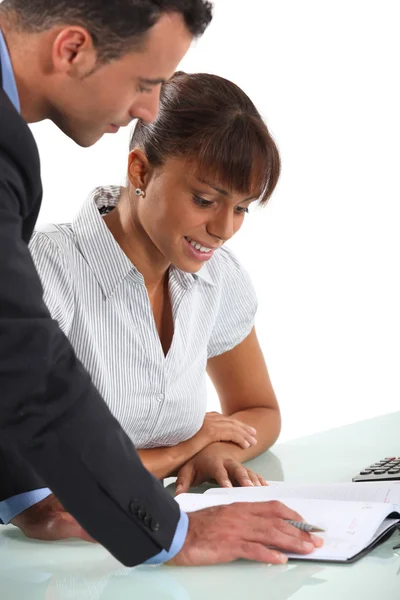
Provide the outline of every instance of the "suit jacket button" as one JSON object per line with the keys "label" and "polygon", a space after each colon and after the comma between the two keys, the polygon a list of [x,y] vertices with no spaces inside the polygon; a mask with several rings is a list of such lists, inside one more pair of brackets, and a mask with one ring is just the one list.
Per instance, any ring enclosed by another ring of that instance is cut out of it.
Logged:
{"label": "suit jacket button", "polygon": [[147,513],[145,509],[141,507],[137,512],[138,517],[143,521],[147,517]]}
{"label": "suit jacket button", "polygon": [[144,518],[144,523],[148,528],[151,524],[152,522],[152,517],[150,515],[146,514],[146,516]]}
{"label": "suit jacket button", "polygon": [[131,502],[129,506],[129,510],[134,514],[137,514],[141,507],[137,500],[135,500]]}
{"label": "suit jacket button", "polygon": [[151,531],[156,532],[159,530],[160,526],[159,522],[158,521],[154,521],[152,520],[151,524],[150,522],[150,527]]}

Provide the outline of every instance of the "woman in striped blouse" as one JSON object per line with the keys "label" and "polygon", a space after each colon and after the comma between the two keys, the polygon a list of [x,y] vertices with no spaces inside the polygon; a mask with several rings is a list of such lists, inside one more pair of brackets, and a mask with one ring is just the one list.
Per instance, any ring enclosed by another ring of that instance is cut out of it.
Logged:
{"label": "woman in striped blouse", "polygon": [[[265,485],[264,479],[241,464],[271,447],[280,433],[280,413],[254,327],[256,297],[248,276],[225,243],[240,229],[251,202],[266,203],[278,181],[280,166],[279,154],[267,128],[250,99],[235,84],[214,75],[178,73],[162,87],[159,117],[152,125],[138,122],[131,141],[126,187],[97,188],[70,225],[47,226],[36,232],[31,243],[31,252],[43,283],[47,305],[72,343],[107,404],[133,440],[146,467],[160,479],[177,473],[177,494],[205,480],[215,480],[221,485]],[[206,413],[206,371],[218,392],[223,414]]]}

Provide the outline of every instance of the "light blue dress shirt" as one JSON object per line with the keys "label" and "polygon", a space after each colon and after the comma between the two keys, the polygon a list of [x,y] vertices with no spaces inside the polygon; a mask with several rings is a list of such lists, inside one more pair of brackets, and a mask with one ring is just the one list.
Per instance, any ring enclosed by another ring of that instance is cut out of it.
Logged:
{"label": "light blue dress shirt", "polygon": [[[51,494],[51,490],[47,488],[43,488],[34,491],[20,494],[4,501],[0,502],[0,522],[7,524],[16,516],[30,507],[44,499]],[[13,71],[10,57],[3,34],[0,28],[0,58],[2,70],[2,79],[3,89],[18,112],[20,113],[20,104],[17,87]],[[185,513],[181,511],[181,515],[174,538],[169,551],[163,550],[157,555],[148,560],[146,564],[160,564],[173,558],[182,549],[187,534],[189,522],[188,517]]]}
{"label": "light blue dress shirt", "polygon": [[11,61],[6,44],[1,29],[0,30],[0,58],[2,70],[3,89],[18,112],[20,112],[20,105],[18,93],[15,78],[13,73]]}

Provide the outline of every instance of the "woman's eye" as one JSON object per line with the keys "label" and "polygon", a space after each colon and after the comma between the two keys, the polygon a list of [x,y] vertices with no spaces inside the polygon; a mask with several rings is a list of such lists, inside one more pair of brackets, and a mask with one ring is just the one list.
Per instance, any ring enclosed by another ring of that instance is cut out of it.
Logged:
{"label": "woman's eye", "polygon": [[239,214],[247,214],[249,213],[249,209],[244,207],[236,207],[236,212]]}
{"label": "woman's eye", "polygon": [[213,202],[211,201],[209,201],[195,194],[194,193],[193,198],[194,200],[197,205],[203,207],[207,207],[213,204]]}

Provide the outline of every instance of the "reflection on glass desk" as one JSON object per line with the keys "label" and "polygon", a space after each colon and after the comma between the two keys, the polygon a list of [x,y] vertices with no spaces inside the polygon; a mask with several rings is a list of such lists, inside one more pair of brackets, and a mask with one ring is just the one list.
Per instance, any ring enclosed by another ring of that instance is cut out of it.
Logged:
{"label": "reflection on glass desk", "polygon": [[[52,543],[27,540],[15,527],[0,527],[0,600],[196,600],[213,599],[243,600],[249,596],[253,599],[278,600],[327,600],[368,599],[396,600],[400,599],[400,552],[392,549],[400,540],[398,533],[363,559],[353,565],[340,565],[292,562],[283,566],[270,566],[239,561],[229,565],[196,568],[150,567],[125,568],[99,546],[73,540]],[[269,452],[248,463],[267,479],[311,482],[350,481],[353,473],[362,465],[375,460],[380,456],[399,455],[399,442],[400,412],[277,445]]]}

